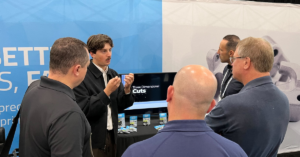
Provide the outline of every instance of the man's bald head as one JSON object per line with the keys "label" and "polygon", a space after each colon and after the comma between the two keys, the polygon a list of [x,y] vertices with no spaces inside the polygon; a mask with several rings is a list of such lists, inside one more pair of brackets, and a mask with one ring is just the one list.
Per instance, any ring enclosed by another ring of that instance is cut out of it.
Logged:
{"label": "man's bald head", "polygon": [[172,104],[171,110],[176,109],[174,110],[179,110],[183,111],[187,109],[192,112],[196,111],[196,112],[206,113],[209,107],[213,100],[217,87],[217,81],[215,77],[212,72],[211,72],[206,68],[202,66],[198,65],[189,65],[184,67],[176,74],[173,85],[169,90],[173,91],[171,92],[168,91],[168,102]]}
{"label": "man's bald head", "polygon": [[202,66],[198,65],[189,65],[184,67],[176,74],[173,85],[174,87],[174,94],[178,94],[179,96],[184,97],[188,99],[196,105],[199,104],[210,104],[215,94],[217,87],[217,82],[215,76],[206,68]]}

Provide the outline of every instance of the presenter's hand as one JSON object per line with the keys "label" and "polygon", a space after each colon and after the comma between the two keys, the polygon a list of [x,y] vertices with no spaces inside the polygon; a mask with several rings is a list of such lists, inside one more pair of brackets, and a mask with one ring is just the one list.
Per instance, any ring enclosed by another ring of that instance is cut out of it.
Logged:
{"label": "presenter's hand", "polygon": [[117,75],[114,79],[113,77],[111,80],[110,79],[105,89],[104,88],[104,92],[105,92],[107,96],[111,96],[109,95],[113,92],[120,86],[121,80]]}
{"label": "presenter's hand", "polygon": [[130,74],[126,75],[124,81],[125,81],[124,90],[125,94],[129,94],[130,93],[130,89],[132,84],[134,81],[134,74],[132,73],[128,73]]}

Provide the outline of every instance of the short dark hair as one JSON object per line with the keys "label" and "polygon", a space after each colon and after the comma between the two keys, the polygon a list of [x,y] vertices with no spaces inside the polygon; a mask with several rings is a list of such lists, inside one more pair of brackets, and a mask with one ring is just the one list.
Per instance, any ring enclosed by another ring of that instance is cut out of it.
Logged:
{"label": "short dark hair", "polygon": [[103,49],[106,43],[110,44],[111,47],[113,47],[113,43],[112,39],[108,36],[104,34],[96,34],[98,35],[93,35],[89,37],[88,42],[87,40],[88,51],[93,53],[95,54],[97,50],[99,50]]}
{"label": "short dark hair", "polygon": [[236,47],[238,43],[240,40],[240,38],[238,36],[234,35],[226,35],[223,39],[223,40],[227,40],[228,41],[226,45],[227,52],[229,52],[231,50],[235,51],[236,49]]}
{"label": "short dark hair", "polygon": [[68,70],[75,64],[79,64],[84,67],[86,63],[87,63],[89,59],[89,55],[87,53],[87,46],[85,43],[78,39],[69,37],[64,37],[66,38],[61,38],[56,40],[53,45],[50,51],[50,70],[52,70],[55,72],[60,72],[64,74],[67,74]]}

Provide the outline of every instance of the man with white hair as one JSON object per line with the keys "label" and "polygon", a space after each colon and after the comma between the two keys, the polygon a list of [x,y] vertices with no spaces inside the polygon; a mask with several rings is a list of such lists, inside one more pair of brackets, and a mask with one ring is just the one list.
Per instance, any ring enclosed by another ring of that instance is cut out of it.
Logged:
{"label": "man with white hair", "polygon": [[148,157],[152,156],[159,157],[206,157],[210,156],[215,157],[245,157],[247,156],[240,146],[233,142],[228,140],[213,132],[206,124],[204,120],[205,115],[209,109],[215,105],[213,98],[217,88],[217,82],[215,77],[209,70],[202,66],[198,65],[190,65],[181,69],[176,75],[173,84],[168,88],[167,95],[169,121],[162,130],[159,131],[158,134],[151,138],[132,145],[127,149],[123,155],[123,157]]}
{"label": "man with white hair", "polygon": [[244,86],[238,94],[228,96],[220,101],[216,107],[207,115],[205,119],[208,125],[217,133],[237,143],[242,147],[249,157],[276,157],[280,145],[284,138],[289,120],[289,103],[286,95],[282,92],[274,85],[270,76],[270,72],[274,61],[274,55],[272,47],[268,42],[261,38],[257,38],[249,37],[239,42],[234,56],[230,58],[233,69],[232,73],[234,78],[244,84]]}

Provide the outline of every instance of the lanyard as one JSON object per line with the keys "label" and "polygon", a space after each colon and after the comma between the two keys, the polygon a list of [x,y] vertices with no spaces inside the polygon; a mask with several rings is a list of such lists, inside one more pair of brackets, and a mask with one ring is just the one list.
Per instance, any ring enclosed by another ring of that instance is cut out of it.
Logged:
{"label": "lanyard", "polygon": [[230,78],[227,83],[223,92],[224,93],[221,93],[222,91],[222,86],[225,79],[228,73],[229,70],[229,68],[225,74],[225,76],[224,76],[221,84],[220,94],[220,98],[221,100],[224,96],[225,92],[226,91],[228,86],[232,79],[232,75]]}

